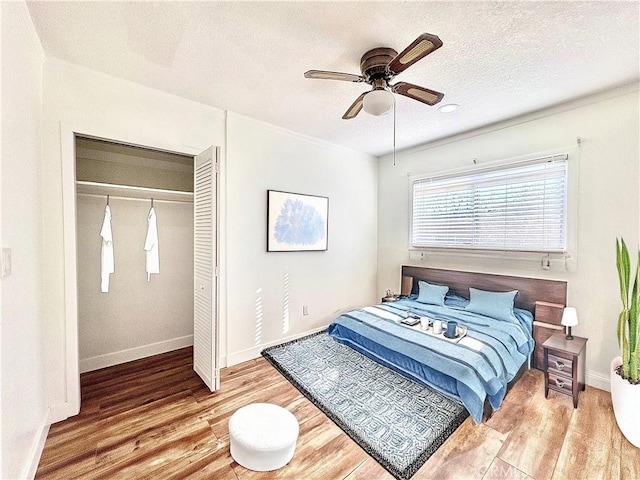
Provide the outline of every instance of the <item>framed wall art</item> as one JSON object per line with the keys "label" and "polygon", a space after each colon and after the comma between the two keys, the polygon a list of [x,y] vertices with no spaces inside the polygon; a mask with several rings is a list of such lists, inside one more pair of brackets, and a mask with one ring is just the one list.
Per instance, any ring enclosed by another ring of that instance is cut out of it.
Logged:
{"label": "framed wall art", "polygon": [[268,190],[267,239],[267,252],[324,251],[328,250],[328,207],[329,199],[325,197]]}

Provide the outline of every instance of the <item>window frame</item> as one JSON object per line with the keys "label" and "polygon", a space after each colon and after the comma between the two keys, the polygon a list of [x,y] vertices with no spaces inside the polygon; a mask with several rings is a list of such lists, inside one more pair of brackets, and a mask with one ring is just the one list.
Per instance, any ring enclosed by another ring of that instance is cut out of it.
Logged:
{"label": "window frame", "polygon": [[[574,270],[577,257],[578,179],[578,168],[579,146],[567,147],[489,162],[469,166],[418,174],[408,175],[408,201],[409,205],[407,245],[411,260],[424,260],[428,256],[436,255],[463,256],[491,258],[521,259],[528,260],[535,258],[537,262],[541,257],[548,259],[562,259],[565,263],[567,270]],[[566,155],[567,160],[565,212],[565,251],[522,250],[478,247],[448,246],[413,246],[413,209],[414,205],[413,190],[415,182],[431,179],[477,174],[486,171],[497,170],[540,162],[560,155]]]}

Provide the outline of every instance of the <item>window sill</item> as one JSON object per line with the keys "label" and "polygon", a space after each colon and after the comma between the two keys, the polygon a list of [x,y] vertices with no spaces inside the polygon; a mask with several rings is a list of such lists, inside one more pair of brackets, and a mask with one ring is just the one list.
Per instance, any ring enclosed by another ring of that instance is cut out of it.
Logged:
{"label": "window sill", "polygon": [[425,262],[431,260],[436,261],[440,261],[449,259],[454,260],[461,260],[459,259],[484,261],[488,260],[506,262],[531,269],[559,271],[566,271],[570,272],[575,271],[577,259],[569,253],[554,253],[507,251],[483,250],[451,249],[409,249],[408,254],[411,261]]}

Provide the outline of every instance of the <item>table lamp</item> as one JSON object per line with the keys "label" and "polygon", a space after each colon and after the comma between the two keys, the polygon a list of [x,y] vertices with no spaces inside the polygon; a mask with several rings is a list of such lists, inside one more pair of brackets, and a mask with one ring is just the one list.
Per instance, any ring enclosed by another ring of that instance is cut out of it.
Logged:
{"label": "table lamp", "polygon": [[578,320],[576,308],[572,307],[565,307],[563,313],[561,324],[566,327],[566,340],[574,340],[571,332],[571,328],[578,325]]}

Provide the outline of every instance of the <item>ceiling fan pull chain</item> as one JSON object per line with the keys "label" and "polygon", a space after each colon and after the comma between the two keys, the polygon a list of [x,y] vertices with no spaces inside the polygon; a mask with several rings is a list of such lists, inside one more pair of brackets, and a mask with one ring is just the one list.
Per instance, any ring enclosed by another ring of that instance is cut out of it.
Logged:
{"label": "ceiling fan pull chain", "polygon": [[393,166],[396,166],[396,101],[394,96],[393,109]]}

